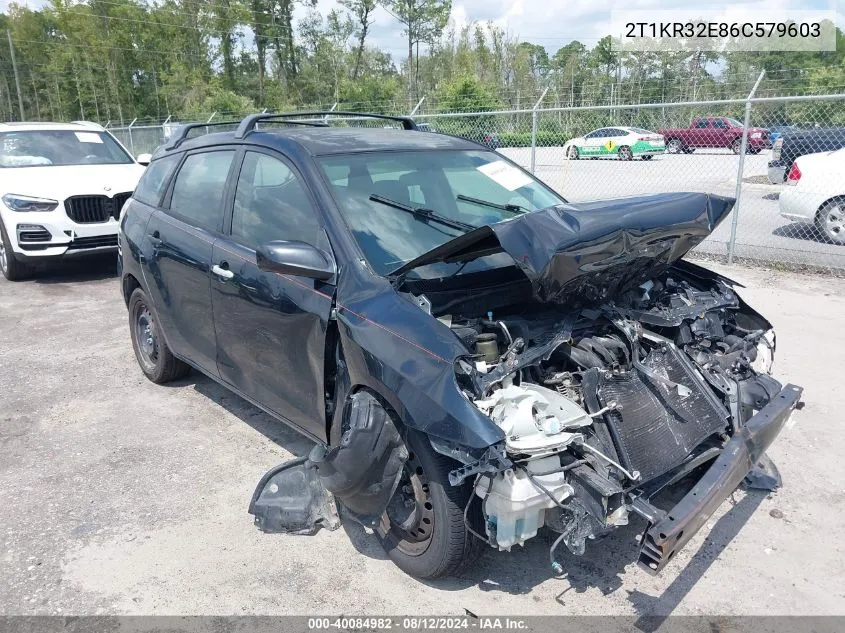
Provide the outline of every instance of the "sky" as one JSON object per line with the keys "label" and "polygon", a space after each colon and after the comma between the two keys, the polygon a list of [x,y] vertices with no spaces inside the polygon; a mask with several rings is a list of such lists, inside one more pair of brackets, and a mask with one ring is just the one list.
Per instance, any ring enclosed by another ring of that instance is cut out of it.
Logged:
{"label": "sky", "polygon": [[[657,16],[660,10],[683,9],[689,8],[690,0],[452,0],[451,22],[458,27],[470,23],[491,21],[506,31],[511,37],[545,46],[550,55],[562,46],[575,39],[590,47],[609,32],[611,10],[618,9],[647,11],[644,16]],[[837,7],[837,0],[709,0],[696,4],[698,8],[721,9],[733,20],[765,20],[776,9],[798,10],[821,9],[837,11],[837,25],[845,29],[845,0]],[[395,62],[399,62],[407,56],[407,44],[402,32],[402,25],[382,8],[377,8],[368,43],[391,53]],[[318,0],[318,8],[325,16],[331,9],[339,7],[337,0]],[[44,4],[46,0],[15,0],[34,9]],[[300,3],[295,14],[299,19],[305,15],[306,9]],[[11,0],[0,0],[0,11],[4,11]]]}
{"label": "sky", "polygon": [[[451,19],[458,26],[469,23],[491,21],[513,37],[545,46],[550,55],[562,46],[576,39],[591,48],[610,31],[610,14],[613,9],[644,10],[656,13],[660,10],[689,8],[690,0],[453,0]],[[697,3],[700,8],[715,9],[729,9],[732,14],[744,20],[764,20],[775,7],[788,10],[822,9],[837,10],[837,0],[761,0],[741,1],[722,0]],[[407,44],[402,33],[402,26],[383,9],[379,8],[372,28],[370,43],[390,52],[396,62],[407,56]],[[318,9],[325,14],[338,5],[336,0],[318,0]],[[845,17],[839,8],[837,24],[845,28]]]}

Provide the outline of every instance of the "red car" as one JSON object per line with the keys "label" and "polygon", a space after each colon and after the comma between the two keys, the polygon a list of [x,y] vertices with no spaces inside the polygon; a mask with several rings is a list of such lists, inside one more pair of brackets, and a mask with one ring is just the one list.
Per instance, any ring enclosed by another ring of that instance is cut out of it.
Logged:
{"label": "red car", "polygon": [[[736,154],[740,154],[744,126],[740,121],[727,117],[701,117],[692,119],[689,128],[665,129],[657,130],[665,137],[666,148],[669,153],[691,153],[696,148],[704,147],[713,148],[730,148]],[[768,129],[755,127],[748,130],[748,139],[747,144],[748,152],[754,154],[771,147]]]}

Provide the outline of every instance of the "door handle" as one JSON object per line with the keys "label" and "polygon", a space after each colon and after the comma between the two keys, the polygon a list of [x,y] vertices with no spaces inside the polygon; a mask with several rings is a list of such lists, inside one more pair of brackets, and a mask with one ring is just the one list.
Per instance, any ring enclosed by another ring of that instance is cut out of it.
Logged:
{"label": "door handle", "polygon": [[228,269],[228,263],[222,261],[221,265],[215,265],[211,268],[212,273],[223,279],[232,279],[234,276],[234,272]]}
{"label": "door handle", "polygon": [[148,237],[151,243],[155,246],[161,244],[160,233],[157,229],[153,232],[148,234]]}

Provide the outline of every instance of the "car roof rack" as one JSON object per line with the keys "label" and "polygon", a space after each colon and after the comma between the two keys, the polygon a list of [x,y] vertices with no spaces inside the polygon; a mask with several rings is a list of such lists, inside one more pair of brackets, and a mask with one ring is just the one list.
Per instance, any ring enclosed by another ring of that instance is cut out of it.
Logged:
{"label": "car roof rack", "polygon": [[[242,120],[235,133],[235,138],[242,138],[255,129],[257,122],[268,121],[299,117],[318,117],[339,116],[385,120],[401,123],[404,130],[418,130],[415,120],[409,117],[344,111],[316,111],[312,112],[266,113],[249,115]],[[324,121],[319,122],[315,121],[312,125],[316,127],[325,127],[329,125]],[[302,121],[296,123],[307,125],[311,123]],[[294,121],[283,121],[287,123],[294,123]]]}
{"label": "car roof rack", "polygon": [[[219,121],[211,123],[197,123],[185,124],[178,127],[165,146],[165,149],[173,149],[179,146],[187,137],[191,130],[199,128],[228,125],[232,126],[241,124],[237,121]],[[328,123],[320,121],[310,121],[288,120],[283,122],[288,125],[299,125],[313,127],[329,127]]]}
{"label": "car roof rack", "polygon": [[227,125],[232,126],[237,124],[237,121],[221,121],[217,122],[184,124],[177,127],[165,145],[165,149],[173,149],[179,146],[187,137],[190,131],[194,129]]}

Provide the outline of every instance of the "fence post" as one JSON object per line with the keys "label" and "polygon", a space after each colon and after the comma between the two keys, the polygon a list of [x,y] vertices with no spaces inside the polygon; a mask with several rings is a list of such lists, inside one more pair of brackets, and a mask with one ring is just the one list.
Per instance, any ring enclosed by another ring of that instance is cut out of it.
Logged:
{"label": "fence post", "polygon": [[765,70],[762,70],[748,96],[745,104],[744,125],[741,144],[735,197],[736,201],[733,211],[730,237],[727,250],[727,262],[729,265],[733,263],[740,206],[740,197],[741,197],[745,158],[747,150],[748,136],[748,130],[750,123],[750,117],[752,106],[751,100],[755,93],[765,74]]}
{"label": "fence post", "polygon": [[425,99],[425,96],[423,96],[412,110],[408,116],[413,117],[421,106]]}
{"label": "fence post", "polygon": [[531,148],[531,157],[530,170],[533,175],[535,171],[536,153],[536,145],[538,122],[538,109],[550,88],[546,87],[540,97],[534,105],[532,112],[532,125]]}
{"label": "fence post", "polygon": [[[340,102],[334,102],[333,106],[327,111],[330,112],[334,112],[339,103]],[[327,114],[323,116],[323,122],[328,123],[328,114]]]}
{"label": "fence post", "polygon": [[132,127],[137,120],[137,116],[128,126],[129,141],[130,147],[130,152],[134,157],[135,155],[134,142],[132,134]]}

